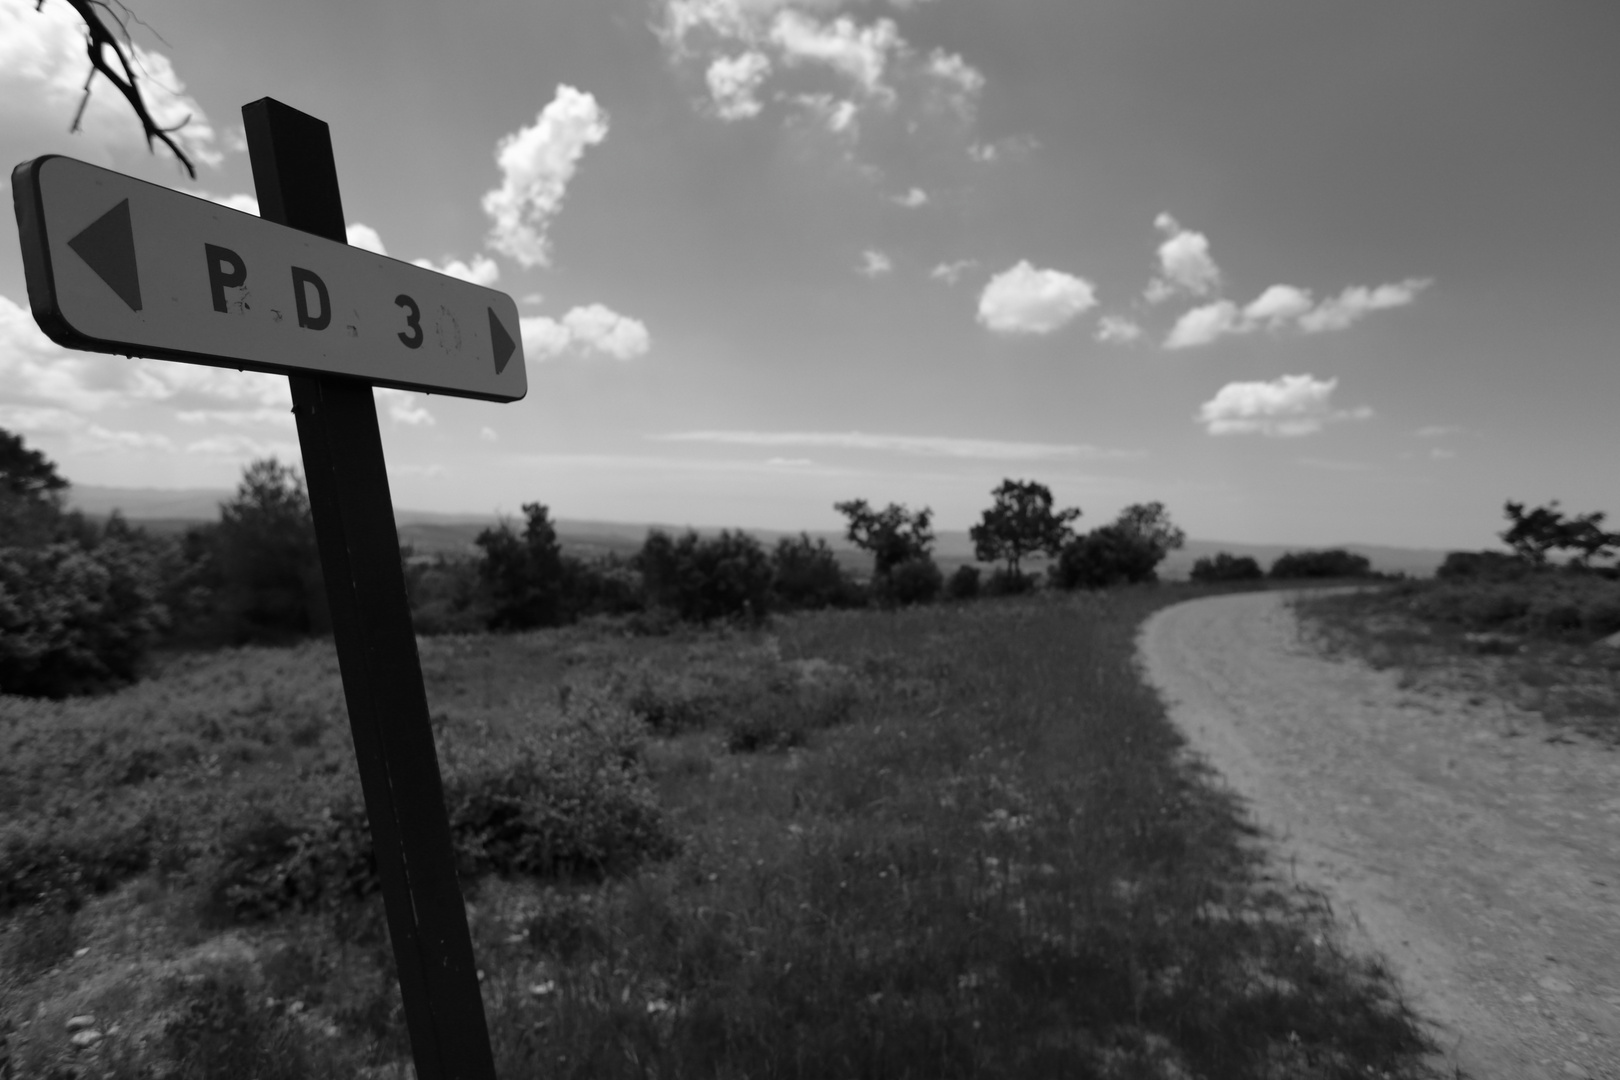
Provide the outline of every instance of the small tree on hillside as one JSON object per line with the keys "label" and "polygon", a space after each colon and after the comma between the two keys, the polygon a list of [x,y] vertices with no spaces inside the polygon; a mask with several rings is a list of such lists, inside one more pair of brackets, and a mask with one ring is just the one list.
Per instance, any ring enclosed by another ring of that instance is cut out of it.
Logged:
{"label": "small tree on hillside", "polygon": [[1172,525],[1162,502],[1127,506],[1114,522],[1077,537],[1064,546],[1056,563],[1048,570],[1053,583],[1064,588],[1100,588],[1123,584],[1151,583],[1157,581],[1156,568],[1170,550],[1181,547],[1185,539],[1184,531]]}
{"label": "small tree on hillside", "polygon": [[492,606],[488,624],[492,630],[519,630],[565,623],[569,614],[564,610],[564,564],[560,544],[546,505],[528,502],[522,506],[525,517],[524,533],[519,537],[506,522],[482,531],[474,542],[484,551],[478,574]]}
{"label": "small tree on hillside", "polygon": [[992,493],[995,503],[983,512],[980,523],[969,529],[976,557],[981,562],[1005,562],[1008,576],[1019,576],[1021,559],[1039,552],[1055,557],[1073,536],[1069,523],[1082,515],[1077,507],[1054,512],[1051,491],[1039,482],[1005,479]]}
{"label": "small tree on hillside", "polygon": [[891,503],[881,511],[874,511],[863,498],[835,504],[834,508],[848,518],[846,536],[854,545],[874,555],[874,580],[886,580],[895,568],[906,562],[928,560],[934,537],[930,527],[932,512],[927,507],[915,512],[908,511],[904,505]]}
{"label": "small tree on hillside", "polygon": [[237,643],[279,640],[328,630],[330,622],[309,500],[301,475],[273,457],[253,462],[245,469],[235,497],[221,506],[221,519],[214,534],[226,636]]}
{"label": "small tree on hillside", "polygon": [[1620,545],[1620,534],[1607,533],[1600,527],[1606,516],[1602,511],[1567,518],[1560,509],[1558,499],[1545,506],[1526,511],[1524,504],[1511,501],[1505,502],[1504,511],[1512,525],[1498,535],[1524,561],[1537,568],[1546,566],[1548,553],[1555,550],[1572,552],[1578,566],[1589,566],[1593,559],[1605,557]]}

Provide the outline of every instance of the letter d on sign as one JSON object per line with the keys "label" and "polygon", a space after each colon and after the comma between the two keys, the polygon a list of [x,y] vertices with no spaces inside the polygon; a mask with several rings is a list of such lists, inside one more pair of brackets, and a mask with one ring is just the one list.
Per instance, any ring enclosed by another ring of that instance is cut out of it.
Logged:
{"label": "letter d on sign", "polygon": [[[331,310],[328,292],[320,278],[311,271],[294,266],[291,270],[298,322],[301,327],[314,330],[323,330],[330,324]],[[313,286],[319,303],[319,314],[312,316],[308,311],[306,286]]]}

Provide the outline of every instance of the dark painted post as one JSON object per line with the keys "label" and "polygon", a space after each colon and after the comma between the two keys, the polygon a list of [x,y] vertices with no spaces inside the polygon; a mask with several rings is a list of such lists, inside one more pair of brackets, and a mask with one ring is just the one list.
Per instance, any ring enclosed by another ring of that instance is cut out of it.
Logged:
{"label": "dark painted post", "polygon": [[[419,660],[408,605],[372,387],[364,382],[328,376],[294,375],[289,379],[343,682],[416,1069],[419,1080],[494,1080],[494,1068],[466,916],[457,880],[446,808]],[[328,124],[266,97],[242,107],[255,185],[263,218],[341,242],[346,234]]]}

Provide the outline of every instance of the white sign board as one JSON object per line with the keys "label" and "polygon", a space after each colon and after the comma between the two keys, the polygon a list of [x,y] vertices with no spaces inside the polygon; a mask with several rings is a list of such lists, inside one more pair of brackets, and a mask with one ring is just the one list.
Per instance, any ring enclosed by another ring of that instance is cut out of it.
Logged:
{"label": "white sign board", "polygon": [[12,175],[31,308],[44,333],[65,347],[282,373],[316,373],[356,378],[376,385],[498,401],[521,400],[527,391],[517,307],[504,293],[285,226],[66,157],[51,155],[21,164]]}

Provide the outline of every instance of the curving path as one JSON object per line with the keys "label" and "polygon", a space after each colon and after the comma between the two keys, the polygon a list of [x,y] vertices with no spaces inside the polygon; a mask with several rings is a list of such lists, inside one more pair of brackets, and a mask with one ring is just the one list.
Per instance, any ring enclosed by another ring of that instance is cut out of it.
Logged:
{"label": "curving path", "polygon": [[1620,1079],[1620,754],[1577,736],[1574,743],[1546,743],[1538,720],[1501,707],[1402,691],[1391,673],[1319,655],[1303,642],[1285,592],[1204,598],[1161,610],[1144,625],[1137,642],[1142,666],[1190,742],[1247,801],[1281,859],[1293,861],[1298,878],[1325,891],[1352,944],[1386,957],[1418,1011],[1432,1021],[1446,1056],[1478,1080]]}

